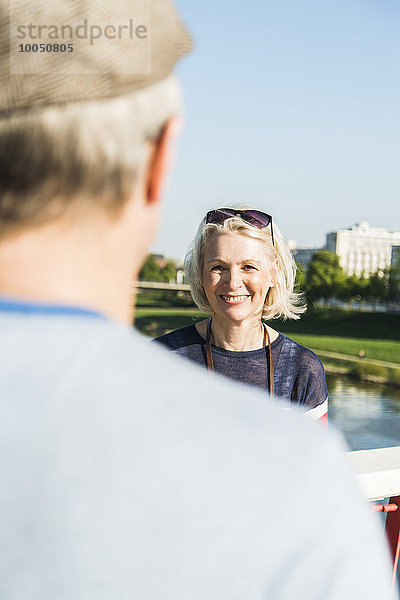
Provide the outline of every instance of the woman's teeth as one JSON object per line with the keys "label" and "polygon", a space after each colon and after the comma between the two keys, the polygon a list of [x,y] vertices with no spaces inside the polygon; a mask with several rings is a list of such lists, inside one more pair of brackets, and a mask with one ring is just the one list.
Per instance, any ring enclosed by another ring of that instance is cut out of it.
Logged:
{"label": "woman's teeth", "polygon": [[231,303],[242,302],[248,298],[250,296],[246,295],[242,295],[244,296],[221,296],[226,302]]}

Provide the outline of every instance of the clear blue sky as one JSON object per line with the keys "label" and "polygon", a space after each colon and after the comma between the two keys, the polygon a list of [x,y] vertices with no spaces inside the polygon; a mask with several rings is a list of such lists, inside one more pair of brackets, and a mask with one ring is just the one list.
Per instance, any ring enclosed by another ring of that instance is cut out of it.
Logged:
{"label": "clear blue sky", "polygon": [[178,71],[185,97],[185,126],[178,145],[177,163],[167,186],[162,228],[152,250],[177,258],[182,258],[202,216],[211,208],[237,202],[250,203],[272,214],[286,238],[297,240],[299,246],[324,244],[327,231],[348,227],[361,220],[392,230],[400,230],[400,0],[250,0],[246,2],[235,0],[174,0],[194,38],[195,50],[180,63]]}

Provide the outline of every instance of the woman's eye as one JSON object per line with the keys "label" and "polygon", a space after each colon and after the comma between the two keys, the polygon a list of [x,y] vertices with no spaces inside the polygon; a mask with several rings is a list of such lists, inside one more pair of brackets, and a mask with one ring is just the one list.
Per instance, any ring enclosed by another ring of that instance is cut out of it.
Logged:
{"label": "woman's eye", "polygon": [[244,269],[249,271],[250,270],[257,270],[255,269],[257,268],[252,265],[244,265],[243,269],[244,267]]}
{"label": "woman's eye", "polygon": [[213,267],[212,266],[212,271],[215,272],[220,272],[222,271],[222,267],[218,265],[217,265]]}

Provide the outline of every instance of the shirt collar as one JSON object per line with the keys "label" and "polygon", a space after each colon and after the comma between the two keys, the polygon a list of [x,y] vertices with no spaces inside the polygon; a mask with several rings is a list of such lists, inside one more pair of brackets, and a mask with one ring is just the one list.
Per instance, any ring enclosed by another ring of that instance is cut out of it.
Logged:
{"label": "shirt collar", "polygon": [[80,316],[85,317],[106,318],[102,314],[97,311],[78,306],[70,305],[44,303],[18,299],[10,297],[0,296],[0,313],[36,314],[60,316]]}

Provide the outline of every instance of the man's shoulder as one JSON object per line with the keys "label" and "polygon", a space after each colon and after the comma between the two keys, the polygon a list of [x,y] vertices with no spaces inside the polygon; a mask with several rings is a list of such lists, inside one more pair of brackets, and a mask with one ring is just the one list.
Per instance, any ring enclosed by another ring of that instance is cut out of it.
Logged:
{"label": "man's shoulder", "polygon": [[[190,411],[209,416],[211,420],[218,414],[219,427],[228,424],[249,431],[260,423],[263,437],[270,428],[270,423],[274,422],[277,427],[294,428],[293,436],[302,435],[303,416],[299,414],[300,426],[296,416],[289,415],[275,402],[256,390],[250,394],[247,386],[231,381],[217,374],[210,375],[205,369],[190,361],[179,362],[159,344],[151,343],[134,329],[105,319],[91,322],[59,320],[46,331],[39,327],[36,333],[38,337],[40,330],[42,349],[42,359],[46,356],[50,360],[50,353],[54,358],[57,372],[61,379],[68,379],[70,386],[76,387],[78,391],[90,387],[98,390],[100,397],[119,394],[121,398],[142,396],[147,398],[147,402],[163,403],[170,401],[172,406],[179,407],[184,419]],[[193,324],[170,333],[163,337],[190,341],[199,336]]]}
{"label": "man's shoulder", "polygon": [[[167,409],[174,412],[176,421],[181,423],[183,429],[187,428],[186,420],[205,424],[205,429],[236,430],[242,437],[251,439],[256,431],[267,446],[281,445],[281,434],[274,435],[284,427],[290,434],[290,439],[308,439],[309,422],[303,422],[302,415],[289,414],[263,394],[240,384],[231,382],[216,374],[211,375],[204,369],[189,361],[180,362],[157,344],[152,344],[131,328],[102,319],[56,318],[38,317],[33,319],[7,319],[1,328],[2,336],[0,351],[3,357],[1,366],[3,390],[21,398],[29,393],[30,397],[69,397],[72,404],[78,405],[81,398],[93,404],[94,409],[117,399],[125,414]],[[13,344],[13,352],[7,354],[7,346]]]}
{"label": "man's shoulder", "polygon": [[[140,346],[140,336],[132,332],[129,328],[100,316],[91,317],[75,315],[35,314],[31,315],[12,314],[0,317],[0,328],[1,332],[0,351],[2,358],[2,367],[11,379],[16,372],[21,374],[20,380],[41,379],[42,389],[46,390],[46,383],[52,382],[53,390],[60,382],[68,380],[71,386],[75,378],[83,388],[94,378],[93,374],[97,373],[96,381],[105,380],[109,377],[109,373],[117,368],[122,372],[127,369],[129,363],[133,362]],[[11,344],[13,352],[6,351]],[[2,382],[6,384],[7,378],[3,377]],[[31,393],[36,393],[34,387]]]}

